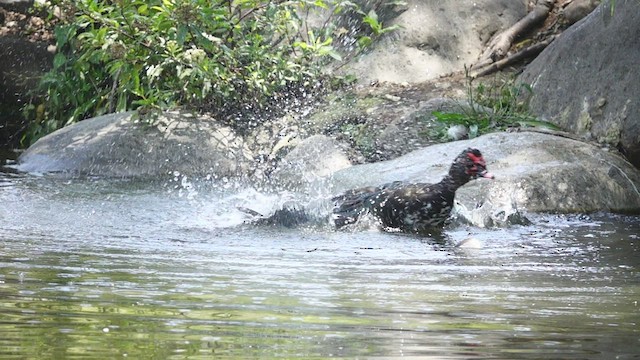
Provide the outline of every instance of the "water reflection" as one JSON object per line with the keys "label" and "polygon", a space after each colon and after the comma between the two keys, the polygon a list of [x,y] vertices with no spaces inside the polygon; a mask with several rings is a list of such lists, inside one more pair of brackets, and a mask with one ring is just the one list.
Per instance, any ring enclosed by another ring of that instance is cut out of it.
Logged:
{"label": "water reflection", "polygon": [[[283,229],[242,226],[223,227],[214,222],[232,218],[231,209],[245,198],[254,203],[274,199],[255,193],[221,195],[200,189],[195,197],[153,185],[11,178],[0,189],[2,227],[0,234],[0,358],[136,358],[287,357],[408,357],[443,359],[636,358],[640,348],[638,299],[640,294],[639,218],[607,215],[534,217],[534,226],[494,230],[459,227],[448,231],[448,244],[436,243],[415,237],[371,231],[344,233],[322,228]],[[478,241],[478,248],[461,248],[454,245],[470,236]]]}

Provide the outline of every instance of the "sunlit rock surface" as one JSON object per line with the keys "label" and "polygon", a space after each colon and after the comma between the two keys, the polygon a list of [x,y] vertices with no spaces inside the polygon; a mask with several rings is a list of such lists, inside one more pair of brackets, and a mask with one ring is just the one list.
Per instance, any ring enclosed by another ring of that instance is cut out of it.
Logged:
{"label": "sunlit rock surface", "polygon": [[640,172],[616,153],[609,152],[593,145],[562,137],[533,132],[503,133],[488,134],[474,139],[436,145],[415,151],[393,160],[354,166],[337,172],[321,182],[309,186],[329,186],[336,193],[352,188],[370,185],[378,185],[396,180],[437,183],[446,173],[453,159],[465,148],[474,147],[481,150],[487,162],[488,169],[496,176],[496,180],[478,179],[462,187],[457,193],[456,213],[477,226],[497,226],[526,222],[526,212],[539,212],[582,213],[603,210],[624,212],[640,210]]}
{"label": "sunlit rock surface", "polygon": [[131,120],[132,113],[118,113],[86,120],[64,128],[40,139],[19,157],[16,168],[21,171],[41,173],[55,172],[65,175],[85,175],[105,177],[159,177],[178,173],[184,176],[207,176],[215,178],[232,176],[245,173],[252,161],[252,155],[250,151],[230,128],[216,124],[213,120],[202,117],[196,117],[188,113],[163,113],[153,125],[138,123]]}
{"label": "sunlit rock surface", "polygon": [[491,36],[509,27],[527,14],[525,1],[501,0],[475,0],[439,1],[409,0],[401,10],[391,6],[377,7],[379,19],[384,26],[399,25],[400,28],[387,35],[373,45],[371,49],[346,65],[343,69],[346,73],[354,73],[362,84],[377,81],[399,83],[415,83],[436,78],[441,75],[460,70],[477,60],[485,44]]}

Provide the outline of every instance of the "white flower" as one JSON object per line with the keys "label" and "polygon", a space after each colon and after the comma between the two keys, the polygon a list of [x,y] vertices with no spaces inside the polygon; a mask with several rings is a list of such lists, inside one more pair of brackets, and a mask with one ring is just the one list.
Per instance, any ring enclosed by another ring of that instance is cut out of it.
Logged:
{"label": "white flower", "polygon": [[205,59],[207,53],[203,50],[198,48],[193,48],[185,51],[183,55],[183,59],[188,63],[198,63]]}
{"label": "white flower", "polygon": [[163,70],[161,66],[157,65],[152,65],[148,67],[146,73],[147,76],[150,80],[150,82],[153,82],[153,80],[161,75],[162,71]]}
{"label": "white flower", "polygon": [[203,37],[204,37],[210,41],[217,44],[222,43],[222,39],[219,38],[212,35],[206,33],[202,33]]}

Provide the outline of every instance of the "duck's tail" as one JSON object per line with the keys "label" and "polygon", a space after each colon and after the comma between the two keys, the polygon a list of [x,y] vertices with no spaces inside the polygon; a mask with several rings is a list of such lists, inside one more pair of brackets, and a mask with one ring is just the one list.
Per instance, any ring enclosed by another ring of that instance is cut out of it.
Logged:
{"label": "duck's tail", "polygon": [[337,228],[340,228],[350,224],[356,223],[361,217],[369,212],[370,208],[371,200],[377,193],[378,188],[366,188],[362,189],[351,190],[333,198],[332,199],[335,205],[332,212],[332,218],[334,223]]}
{"label": "duck's tail", "polygon": [[259,225],[282,226],[290,228],[309,223],[313,221],[314,217],[308,213],[306,209],[296,206],[283,206],[282,208],[275,210],[272,214],[267,216],[249,208],[241,207],[237,207],[238,210],[252,217],[248,222],[255,225]]}

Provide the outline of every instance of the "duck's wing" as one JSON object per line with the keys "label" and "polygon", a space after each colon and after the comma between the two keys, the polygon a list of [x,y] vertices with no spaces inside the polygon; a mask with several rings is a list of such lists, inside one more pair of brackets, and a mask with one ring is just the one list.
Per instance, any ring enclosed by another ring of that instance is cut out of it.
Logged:
{"label": "duck's wing", "polygon": [[390,199],[409,195],[417,189],[428,184],[408,184],[401,181],[397,181],[376,187],[366,187],[349,190],[331,199],[336,203],[333,212],[333,218],[335,225],[339,228],[357,222],[360,217],[367,213],[372,212],[377,215],[383,207],[387,207]]}

